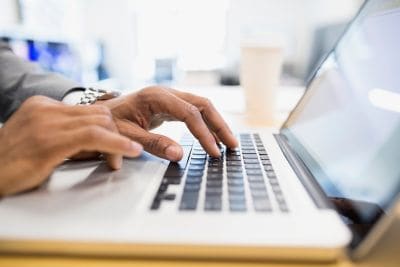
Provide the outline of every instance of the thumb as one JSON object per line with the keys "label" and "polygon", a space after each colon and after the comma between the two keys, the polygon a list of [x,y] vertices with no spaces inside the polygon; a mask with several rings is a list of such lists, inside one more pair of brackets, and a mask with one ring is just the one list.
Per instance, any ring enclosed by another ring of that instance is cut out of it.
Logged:
{"label": "thumb", "polygon": [[120,133],[143,145],[144,150],[150,153],[163,158],[167,159],[171,161],[179,161],[183,156],[183,152],[181,146],[173,140],[165,136],[157,134],[152,133],[147,131],[135,124],[131,122],[125,121],[120,121],[117,123]]}

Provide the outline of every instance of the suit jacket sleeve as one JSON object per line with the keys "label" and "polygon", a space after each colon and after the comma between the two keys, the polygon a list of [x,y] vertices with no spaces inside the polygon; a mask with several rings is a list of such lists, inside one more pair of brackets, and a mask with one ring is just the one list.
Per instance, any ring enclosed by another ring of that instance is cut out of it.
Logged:
{"label": "suit jacket sleeve", "polygon": [[25,100],[31,96],[38,95],[44,95],[58,100],[62,100],[63,96],[73,89],[80,86],[80,85],[57,74],[47,73],[42,70],[36,65],[17,57],[5,43],[0,41],[0,122],[3,122],[9,118],[12,114],[21,104]]}

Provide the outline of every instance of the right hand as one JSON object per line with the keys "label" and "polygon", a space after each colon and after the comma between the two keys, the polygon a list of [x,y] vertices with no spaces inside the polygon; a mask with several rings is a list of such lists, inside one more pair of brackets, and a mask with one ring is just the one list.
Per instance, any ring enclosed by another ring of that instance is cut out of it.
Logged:
{"label": "right hand", "polygon": [[67,158],[82,152],[98,152],[106,154],[108,165],[113,169],[120,169],[122,162],[122,156],[136,157],[142,152],[142,146],[119,134],[112,117],[111,113],[108,108],[99,105],[83,106],[68,106],[43,96],[34,96],[25,101],[0,130],[0,196],[12,194],[36,187],[45,181],[55,168]]}

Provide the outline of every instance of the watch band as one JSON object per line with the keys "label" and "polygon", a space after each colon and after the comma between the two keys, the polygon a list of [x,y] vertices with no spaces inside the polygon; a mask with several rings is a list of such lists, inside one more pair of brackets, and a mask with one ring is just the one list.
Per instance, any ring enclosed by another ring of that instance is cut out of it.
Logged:
{"label": "watch band", "polygon": [[94,103],[98,100],[106,100],[110,99],[115,98],[121,95],[121,92],[103,89],[91,88],[90,86],[89,88],[85,88],[85,90],[78,104],[76,105],[90,105]]}

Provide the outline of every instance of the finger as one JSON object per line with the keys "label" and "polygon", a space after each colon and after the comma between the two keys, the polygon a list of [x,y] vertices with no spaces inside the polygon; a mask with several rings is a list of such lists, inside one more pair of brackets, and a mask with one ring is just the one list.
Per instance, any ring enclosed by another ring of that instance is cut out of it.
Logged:
{"label": "finger", "polygon": [[99,126],[95,126],[91,125],[91,126],[80,127],[79,129],[69,131],[65,133],[68,137],[66,142],[61,142],[63,145],[63,152],[72,155],[84,151],[97,151],[103,153],[122,155],[131,157],[135,157],[139,156],[142,150],[142,145],[132,141],[128,138]]}
{"label": "finger", "polygon": [[183,156],[183,152],[181,146],[177,143],[171,139],[165,136],[152,133],[147,131],[135,124],[131,122],[125,121],[119,121],[117,122],[120,133],[138,142],[143,145],[144,149],[150,153],[160,157],[165,158],[172,161],[179,161]]}
{"label": "finger", "polygon": [[71,159],[74,160],[81,160],[94,159],[99,157],[100,155],[100,153],[96,152],[82,152],[72,156]]}
{"label": "finger", "polygon": [[231,148],[238,147],[238,142],[228,125],[214,106],[211,101],[203,97],[198,96],[188,93],[179,91],[174,89],[169,89],[173,94],[194,105],[199,109],[204,119],[210,128],[218,137],[224,144]]}
{"label": "finger", "polygon": [[73,116],[94,115],[99,115],[112,116],[110,109],[107,107],[102,105],[98,105],[94,104],[96,105],[79,105],[73,106],[65,105],[60,108],[65,114]]}
{"label": "finger", "polygon": [[[119,133],[117,128],[111,116],[103,114],[104,115],[88,115],[82,114],[84,115],[73,116],[69,119],[67,123],[64,123],[64,129],[67,130],[76,129],[83,126],[87,126],[91,125],[100,126],[111,131],[115,133]],[[122,165],[122,154],[109,154],[105,157],[109,166],[113,169],[120,169]]]}
{"label": "finger", "polygon": [[181,121],[185,123],[194,136],[198,139],[201,144],[210,155],[214,157],[220,157],[220,151],[217,145],[213,136],[209,130],[201,115],[199,110],[193,105],[166,91],[165,93],[159,97],[157,102],[161,111],[169,114]]}

